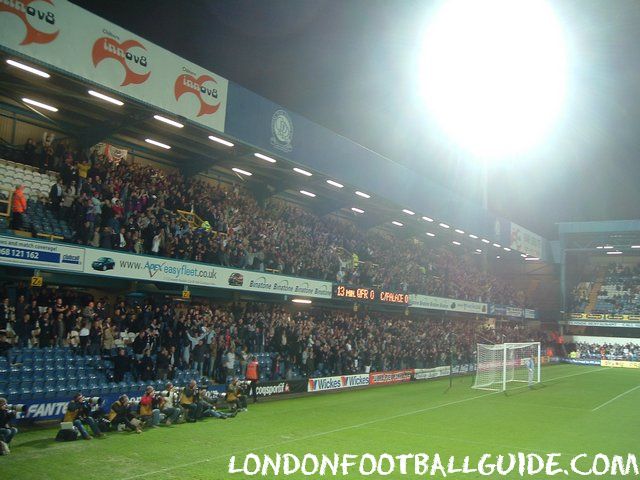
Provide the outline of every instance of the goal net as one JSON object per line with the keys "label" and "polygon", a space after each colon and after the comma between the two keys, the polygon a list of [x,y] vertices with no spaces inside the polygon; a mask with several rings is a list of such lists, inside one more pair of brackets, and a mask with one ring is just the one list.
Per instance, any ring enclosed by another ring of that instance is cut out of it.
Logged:
{"label": "goal net", "polygon": [[541,378],[540,363],[540,343],[535,341],[530,343],[508,343],[495,345],[477,344],[477,365],[475,382],[472,388],[500,391],[506,390],[508,384],[512,382],[522,382],[531,384],[539,383]]}

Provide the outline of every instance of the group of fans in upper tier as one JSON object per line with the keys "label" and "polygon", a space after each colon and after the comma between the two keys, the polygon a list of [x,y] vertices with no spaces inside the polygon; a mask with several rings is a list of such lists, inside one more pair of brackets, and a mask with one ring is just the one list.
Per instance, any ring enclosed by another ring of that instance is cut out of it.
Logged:
{"label": "group of fans in upper tier", "polygon": [[[140,163],[116,162],[98,152],[71,151],[66,141],[57,141],[46,134],[41,142],[29,141],[25,147],[25,161],[59,172],[59,180],[52,188],[47,202],[52,210],[74,228],[74,242],[101,248],[156,255],[247,269],[270,270],[288,274],[364,286],[376,286],[393,291],[426,294],[509,305],[528,306],[523,292],[479,267],[476,258],[443,248],[430,248],[424,242],[392,237],[382,234],[358,230],[352,223],[313,214],[275,199],[260,203],[237,185],[227,188],[194,178],[186,178],[178,171],[165,171]],[[176,214],[177,209],[196,212],[204,221],[197,229],[193,228]],[[14,210],[25,211],[24,194],[17,188],[14,197]]]}

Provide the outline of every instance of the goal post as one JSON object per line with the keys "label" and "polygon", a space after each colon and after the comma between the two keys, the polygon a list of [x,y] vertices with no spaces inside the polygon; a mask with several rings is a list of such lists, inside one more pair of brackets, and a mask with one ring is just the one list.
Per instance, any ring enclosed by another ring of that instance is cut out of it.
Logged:
{"label": "goal post", "polygon": [[476,376],[473,388],[497,391],[504,391],[511,382],[520,382],[532,384],[541,382],[541,347],[540,342],[528,342],[526,343],[509,343],[493,345],[477,344],[477,361]]}

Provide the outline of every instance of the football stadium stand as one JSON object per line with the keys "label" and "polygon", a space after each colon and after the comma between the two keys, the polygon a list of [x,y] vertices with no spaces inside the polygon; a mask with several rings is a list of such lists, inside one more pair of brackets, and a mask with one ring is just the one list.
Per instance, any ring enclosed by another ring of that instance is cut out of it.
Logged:
{"label": "football stadium stand", "polygon": [[[275,272],[402,292],[446,296],[458,299],[528,307],[524,292],[493,275],[484,272],[473,255],[455,254],[448,248],[430,248],[421,243],[391,237],[382,233],[364,232],[345,222],[323,218],[273,198],[262,207],[245,191],[237,187],[229,189],[201,180],[184,178],[179,172],[164,171],[147,165],[115,163],[94,151],[87,156],[82,151],[67,151],[66,143],[54,141],[56,154],[50,163],[62,181],[59,199],[50,195],[57,178],[51,173],[42,175],[26,167],[7,162],[5,167],[11,171],[10,183],[27,185],[28,208],[24,228],[37,236],[109,249],[197,261],[224,266]],[[190,214],[203,220],[199,225],[186,218]]]}

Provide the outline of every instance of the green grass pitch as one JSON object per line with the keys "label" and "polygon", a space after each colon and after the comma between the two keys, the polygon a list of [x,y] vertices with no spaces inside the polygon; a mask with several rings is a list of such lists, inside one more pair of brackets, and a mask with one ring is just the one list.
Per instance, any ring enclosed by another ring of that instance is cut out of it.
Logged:
{"label": "green grass pitch", "polygon": [[[544,454],[561,453],[568,458],[583,453],[622,454],[637,453],[640,433],[640,388],[640,373],[634,370],[558,365],[543,368],[543,383],[531,390],[525,386],[502,393],[473,390],[471,377],[455,378],[451,390],[447,379],[329,394],[250,405],[248,412],[227,420],[208,419],[200,423],[178,425],[143,431],[142,435],[127,433],[110,433],[103,439],[65,443],[54,442],[55,428],[20,433],[13,442],[11,455],[0,458],[0,479],[106,479],[110,480],[181,479],[310,478],[300,474],[262,477],[228,473],[231,454],[241,462],[248,453],[264,454],[293,453],[302,457],[305,453],[324,454],[439,453],[442,457],[467,455],[479,458],[483,453],[502,454],[519,452]],[[489,477],[476,474],[453,474],[446,478],[522,478],[518,475]],[[586,478],[571,473],[554,478]],[[361,478],[356,469],[348,476],[339,478]],[[394,476],[384,478],[418,478],[414,475]]]}

